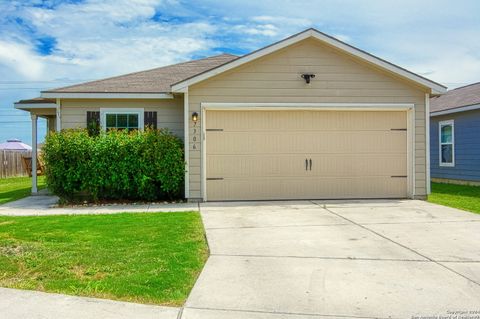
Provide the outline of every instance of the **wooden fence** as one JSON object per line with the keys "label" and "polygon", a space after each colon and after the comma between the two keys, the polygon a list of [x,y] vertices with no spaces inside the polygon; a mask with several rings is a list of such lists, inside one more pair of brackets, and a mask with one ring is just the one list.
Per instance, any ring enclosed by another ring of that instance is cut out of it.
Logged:
{"label": "wooden fence", "polygon": [[5,178],[19,176],[28,176],[28,172],[25,169],[22,160],[22,156],[31,156],[31,151],[25,152],[26,151],[21,152],[17,151],[8,151],[0,150],[0,178]]}

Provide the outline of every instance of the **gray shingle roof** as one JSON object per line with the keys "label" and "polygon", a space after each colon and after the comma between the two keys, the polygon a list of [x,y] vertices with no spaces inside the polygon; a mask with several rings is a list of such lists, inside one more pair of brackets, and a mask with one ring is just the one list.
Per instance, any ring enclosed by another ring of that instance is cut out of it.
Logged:
{"label": "gray shingle roof", "polygon": [[39,97],[31,99],[26,99],[18,101],[17,104],[36,104],[47,103],[51,103],[55,104],[56,102],[56,100],[55,99],[51,99]]}
{"label": "gray shingle roof", "polygon": [[473,105],[480,104],[480,82],[472,84],[466,86],[451,90],[441,96],[430,98],[430,112],[432,113],[442,111]]}
{"label": "gray shingle roof", "polygon": [[81,93],[169,93],[171,85],[185,79],[214,68],[238,58],[237,56],[228,54],[222,54],[216,56],[185,62],[144,71],[93,81],[65,87],[43,91],[46,92]]}

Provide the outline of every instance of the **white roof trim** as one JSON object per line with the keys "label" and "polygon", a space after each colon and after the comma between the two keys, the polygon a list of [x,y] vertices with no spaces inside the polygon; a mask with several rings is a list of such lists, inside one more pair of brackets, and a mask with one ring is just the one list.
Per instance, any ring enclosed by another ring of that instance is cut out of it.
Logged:
{"label": "white roof trim", "polygon": [[40,97],[47,98],[53,98],[90,99],[174,99],[173,94],[167,93],[88,93],[54,92],[42,92]]}
{"label": "white roof trim", "polygon": [[176,84],[172,85],[172,92],[178,92],[187,87],[199,82],[256,59],[303,40],[311,37],[317,39],[373,64],[431,89],[433,94],[440,94],[446,92],[446,87],[415,74],[404,69],[347,44],[314,29],[309,29],[291,37],[239,58],[221,66],[183,81]]}
{"label": "white roof trim", "polygon": [[480,109],[480,104],[474,104],[476,105],[472,105],[461,107],[455,108],[441,111],[433,112],[430,113],[430,117],[438,116],[443,115],[461,112],[475,110]]}
{"label": "white roof trim", "polygon": [[55,103],[14,103],[14,108],[23,110],[38,109],[43,109],[48,108],[57,109],[58,105]]}
{"label": "white roof trim", "polygon": [[389,111],[410,110],[414,108],[414,104],[408,103],[301,103],[256,103],[255,102],[249,103],[233,103],[211,102],[201,102],[201,108],[228,110],[240,108],[243,110],[251,109],[256,110],[264,109],[265,110],[280,110],[284,109],[293,110],[307,110],[311,109],[330,110],[344,110],[349,111],[356,110],[363,111],[376,110]]}

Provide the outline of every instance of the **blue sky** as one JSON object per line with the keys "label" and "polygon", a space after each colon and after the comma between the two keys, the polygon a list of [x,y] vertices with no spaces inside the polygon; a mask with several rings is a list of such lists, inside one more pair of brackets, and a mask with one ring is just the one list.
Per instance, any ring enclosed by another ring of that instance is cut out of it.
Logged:
{"label": "blue sky", "polygon": [[[309,27],[313,27],[392,62],[453,88],[480,80],[480,1],[408,0],[396,1],[374,0],[307,0],[288,1],[276,0],[226,0],[222,1],[206,0],[187,1],[173,0],[21,0],[0,0],[0,141],[15,137],[30,143],[30,120],[27,113],[13,110],[13,101],[39,96],[39,90],[146,69],[220,53],[244,54]],[[45,132],[45,124],[42,120],[39,127]]]}

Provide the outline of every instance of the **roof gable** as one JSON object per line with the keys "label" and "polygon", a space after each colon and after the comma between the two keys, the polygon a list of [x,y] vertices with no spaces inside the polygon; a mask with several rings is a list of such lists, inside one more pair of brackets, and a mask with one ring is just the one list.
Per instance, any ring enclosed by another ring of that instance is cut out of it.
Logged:
{"label": "roof gable", "polygon": [[182,80],[172,85],[172,92],[183,92],[187,87],[242,65],[291,45],[309,38],[315,38],[345,52],[380,68],[421,85],[432,90],[432,93],[440,94],[446,91],[446,87],[407,70],[370,54],[334,38],[315,29],[311,28],[285,39],[241,57],[224,64]]}

